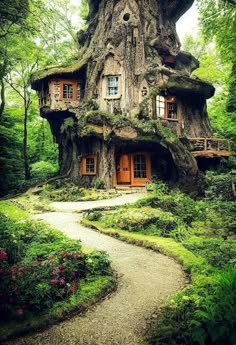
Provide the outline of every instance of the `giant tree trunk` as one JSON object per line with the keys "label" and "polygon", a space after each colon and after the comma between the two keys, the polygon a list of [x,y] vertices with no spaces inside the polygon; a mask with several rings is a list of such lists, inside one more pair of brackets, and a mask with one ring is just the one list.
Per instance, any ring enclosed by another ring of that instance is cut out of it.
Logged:
{"label": "giant tree trunk", "polygon": [[5,108],[5,85],[3,80],[1,80],[0,83],[0,96],[1,94],[0,99],[1,99],[0,103],[1,101],[0,106],[0,120],[2,116]]}
{"label": "giant tree trunk", "polygon": [[92,97],[97,96],[97,87],[101,74],[105,75],[111,64],[118,73],[122,73],[122,86],[125,93],[121,106],[122,110],[129,113],[138,106],[137,101],[137,93],[144,76],[148,69],[156,64],[162,65],[162,55],[177,55],[180,50],[180,43],[176,32],[175,23],[179,18],[192,4],[194,0],[168,0],[149,0],[119,0],[99,0],[101,1],[90,0],[90,23],[87,35],[88,35],[82,55],[87,53],[91,56],[87,74],[86,97]]}
{"label": "giant tree trunk", "polygon": [[[173,127],[178,137],[209,137],[211,133],[206,111],[206,99],[214,95],[214,89],[211,85],[189,77],[192,70],[198,67],[198,62],[191,55],[180,51],[180,44],[176,31],[176,22],[187,9],[193,4],[194,0],[89,0],[88,28],[86,32],[80,31],[77,36],[81,49],[81,61],[70,66],[48,70],[33,81],[35,89],[40,92],[43,82],[52,85],[54,76],[58,81],[65,78],[78,80],[83,91],[81,95],[85,101],[81,106],[65,103],[62,108],[59,101],[56,108],[49,105],[41,110],[44,117],[48,118],[53,133],[59,143],[60,153],[60,173],[72,176],[80,176],[90,184],[97,177],[103,179],[108,188],[113,186],[112,180],[115,173],[115,157],[124,144],[126,152],[147,146],[146,143],[153,144],[154,151],[159,148],[168,151],[177,170],[178,183],[185,190],[196,190],[199,177],[199,170],[195,159],[188,149],[169,129]],[[157,95],[162,95],[166,102],[170,96],[178,106],[178,120],[170,122],[170,118],[160,119],[157,114]],[[81,175],[81,162],[86,155],[98,155],[98,169],[95,177]],[[119,86],[115,97],[109,97],[108,86],[109,76],[115,76]],[[87,113],[86,102],[89,98],[96,102],[98,111],[91,114]],[[68,128],[62,130],[62,122],[69,117],[74,117],[74,127],[68,121]],[[145,115],[141,110],[141,104],[145,110]],[[57,92],[53,96],[55,101]]]}
{"label": "giant tree trunk", "polygon": [[[145,86],[144,79],[153,67],[162,65],[164,55],[177,56],[180,51],[180,43],[176,31],[176,22],[185,11],[193,4],[194,0],[99,0],[89,0],[90,9],[88,30],[85,36],[81,35],[81,43],[85,45],[81,54],[90,56],[87,71],[85,94],[86,98],[96,98],[100,106],[103,110],[126,114],[131,117],[133,113],[137,113],[140,103],[140,89]],[[186,185],[187,189],[193,189],[199,176],[198,168],[194,158],[183,145],[176,143],[168,147],[179,172],[179,180],[181,185]],[[109,74],[121,75],[122,89],[122,97],[120,101],[110,100],[104,101],[104,94],[97,91],[102,89],[103,78]],[[149,87],[155,87],[155,77],[149,77]]]}

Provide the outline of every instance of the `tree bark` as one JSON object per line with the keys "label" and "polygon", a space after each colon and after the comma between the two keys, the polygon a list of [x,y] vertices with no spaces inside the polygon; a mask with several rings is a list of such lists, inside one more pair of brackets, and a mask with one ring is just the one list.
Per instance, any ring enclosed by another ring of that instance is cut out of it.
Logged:
{"label": "tree bark", "polygon": [[23,150],[24,168],[25,180],[29,180],[31,177],[30,169],[29,165],[28,154],[28,112],[29,108],[26,100],[24,100],[24,127],[23,134],[24,132],[23,141]]}
{"label": "tree bark", "polygon": [[5,108],[5,85],[3,80],[0,81],[0,85],[1,91],[0,90],[1,97],[0,112],[0,120],[2,116]]}

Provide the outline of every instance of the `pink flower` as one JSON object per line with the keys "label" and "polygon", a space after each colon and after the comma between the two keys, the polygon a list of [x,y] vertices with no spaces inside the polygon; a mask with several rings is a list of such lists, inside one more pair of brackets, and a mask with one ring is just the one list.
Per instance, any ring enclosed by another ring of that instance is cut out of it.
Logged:
{"label": "pink flower", "polygon": [[59,267],[56,267],[54,271],[56,275],[57,274],[60,274],[61,273],[61,269],[60,271]]}
{"label": "pink flower", "polygon": [[53,279],[49,282],[53,285],[54,285],[58,283],[58,280],[57,279]]}
{"label": "pink flower", "polygon": [[65,254],[64,250],[63,252],[62,250],[59,254],[62,256],[66,255]]}
{"label": "pink flower", "polygon": [[51,254],[48,258],[49,260],[53,260],[54,258],[53,254],[52,256]]}
{"label": "pink flower", "polygon": [[18,315],[21,316],[24,314],[24,310],[22,309],[18,309],[17,312]]}
{"label": "pink flower", "polygon": [[7,260],[8,258],[7,253],[3,250],[1,250],[0,253],[0,260]]}
{"label": "pink flower", "polygon": [[63,285],[65,285],[66,281],[65,283],[65,279],[61,278],[60,280],[60,284]]}
{"label": "pink flower", "polygon": [[71,272],[71,276],[74,277],[76,276],[76,273],[75,272]]}
{"label": "pink flower", "polygon": [[76,287],[75,286],[71,286],[69,290],[69,291],[74,292],[76,291]]}

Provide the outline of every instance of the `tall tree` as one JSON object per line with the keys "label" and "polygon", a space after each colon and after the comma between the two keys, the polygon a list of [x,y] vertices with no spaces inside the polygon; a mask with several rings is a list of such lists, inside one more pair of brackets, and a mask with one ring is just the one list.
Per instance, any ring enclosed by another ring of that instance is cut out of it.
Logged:
{"label": "tall tree", "polygon": [[22,26],[25,25],[25,20],[27,16],[29,13],[29,0],[2,0],[1,2],[0,13],[0,39],[10,34],[15,34],[15,33],[20,31]]}
{"label": "tall tree", "polygon": [[198,0],[200,15],[200,20],[203,36],[208,40],[215,40],[217,49],[220,53],[222,62],[231,63],[232,67],[230,79],[230,85],[229,89],[230,91],[228,101],[228,112],[236,112],[236,101],[234,101],[236,95],[234,87],[236,84],[236,54],[235,50],[236,44],[236,0]]}
{"label": "tall tree", "polygon": [[28,135],[27,130],[29,110],[32,103],[31,95],[32,96],[30,85],[30,82],[32,74],[38,67],[38,64],[41,52],[36,44],[24,37],[24,39],[21,43],[18,39],[17,46],[13,47],[14,53],[15,58],[16,56],[16,62],[7,75],[4,79],[7,83],[20,97],[22,99],[24,112],[23,117],[24,121],[23,140],[23,148],[24,166],[25,180],[30,179],[30,170],[28,156],[28,150],[27,143]]}

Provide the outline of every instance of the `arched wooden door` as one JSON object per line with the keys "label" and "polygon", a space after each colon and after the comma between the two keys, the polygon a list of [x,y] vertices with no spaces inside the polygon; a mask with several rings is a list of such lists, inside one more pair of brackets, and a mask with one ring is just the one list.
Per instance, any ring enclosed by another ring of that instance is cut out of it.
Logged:
{"label": "arched wooden door", "polygon": [[119,184],[130,184],[131,182],[131,158],[129,154],[121,154],[123,155],[118,155],[116,158],[116,164],[117,182]]}

